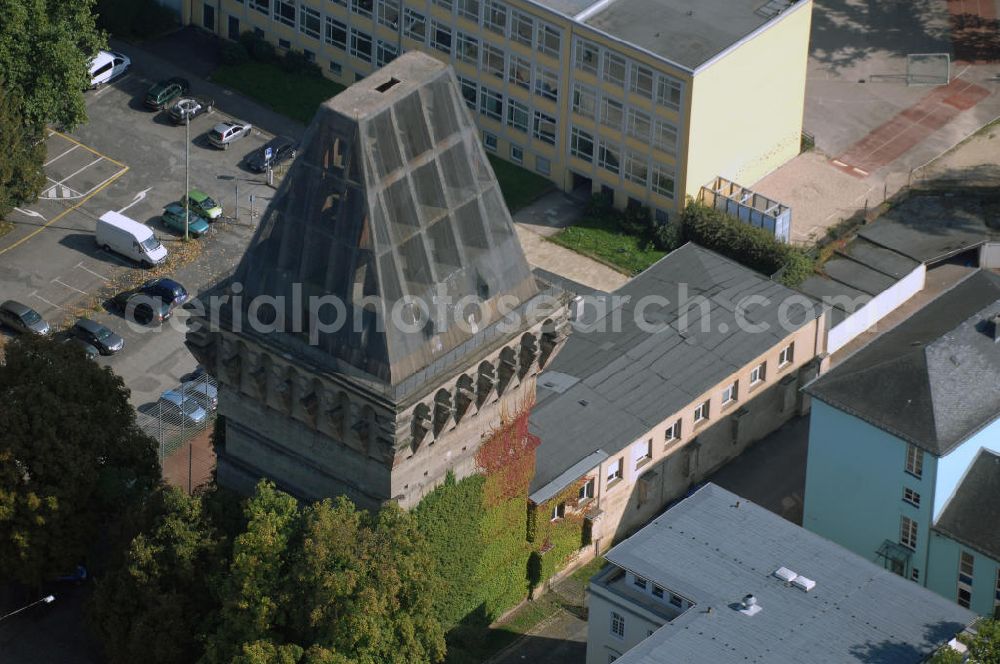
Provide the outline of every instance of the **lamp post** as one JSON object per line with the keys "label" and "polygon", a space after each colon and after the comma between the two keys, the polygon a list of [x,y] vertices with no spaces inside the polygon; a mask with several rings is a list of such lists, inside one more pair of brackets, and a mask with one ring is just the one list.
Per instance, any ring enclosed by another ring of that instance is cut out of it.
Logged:
{"label": "lamp post", "polygon": [[190,202],[189,198],[190,186],[189,159],[190,147],[190,111],[185,116],[185,180],[184,199],[185,221],[185,229],[184,240],[189,241],[189,208]]}
{"label": "lamp post", "polygon": [[55,595],[48,595],[14,611],[6,614],[0,617],[0,621],[2,621],[29,609],[39,604],[43,603],[47,604],[52,603],[55,599]]}

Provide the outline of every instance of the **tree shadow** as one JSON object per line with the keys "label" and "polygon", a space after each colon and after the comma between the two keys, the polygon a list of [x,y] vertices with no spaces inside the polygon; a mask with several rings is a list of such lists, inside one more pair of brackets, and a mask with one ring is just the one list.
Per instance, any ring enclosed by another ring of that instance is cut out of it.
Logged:
{"label": "tree shadow", "polygon": [[904,643],[890,638],[877,642],[870,642],[851,647],[850,652],[857,661],[872,664],[882,664],[886,662],[921,662],[927,657],[964,629],[965,625],[952,621],[938,621],[924,626],[923,642],[918,646],[911,643]]}

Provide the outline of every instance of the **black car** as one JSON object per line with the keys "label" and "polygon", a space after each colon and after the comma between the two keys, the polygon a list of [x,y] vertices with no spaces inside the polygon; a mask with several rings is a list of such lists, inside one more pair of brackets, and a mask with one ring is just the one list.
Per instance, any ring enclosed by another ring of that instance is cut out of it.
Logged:
{"label": "black car", "polygon": [[168,115],[173,122],[179,125],[184,123],[186,119],[193,119],[202,114],[207,114],[212,112],[214,107],[214,100],[208,97],[195,95],[197,96],[187,96],[179,98],[168,110]]}
{"label": "black car", "polygon": [[87,318],[79,318],[69,331],[71,335],[88,343],[98,349],[102,355],[111,355],[123,350],[125,343],[123,339],[106,327]]}
{"label": "black car", "polygon": [[174,99],[187,93],[190,88],[189,82],[183,78],[175,77],[155,83],[148,91],[144,102],[147,107],[158,110],[163,108],[170,104]]}
{"label": "black car", "polygon": [[50,327],[36,311],[27,306],[13,300],[9,300],[0,304],[0,324],[6,326],[19,334],[28,333],[44,336],[50,334]]}
{"label": "black car", "polygon": [[169,318],[173,310],[188,300],[188,294],[185,288],[177,282],[168,278],[158,278],[146,282],[136,288],[117,294],[112,301],[114,306],[124,312],[126,317],[142,324],[158,324]]}
{"label": "black car", "polygon": [[[297,152],[297,143],[291,138],[281,136],[271,139],[268,143],[246,156],[246,165],[250,170],[260,173],[266,171],[268,167],[274,168],[283,162],[293,160]],[[270,159],[266,158],[268,149],[270,149]]]}
{"label": "black car", "polygon": [[68,337],[61,342],[70,347],[76,348],[83,351],[89,359],[95,359],[100,356],[99,350],[94,346],[80,338],[76,337]]}

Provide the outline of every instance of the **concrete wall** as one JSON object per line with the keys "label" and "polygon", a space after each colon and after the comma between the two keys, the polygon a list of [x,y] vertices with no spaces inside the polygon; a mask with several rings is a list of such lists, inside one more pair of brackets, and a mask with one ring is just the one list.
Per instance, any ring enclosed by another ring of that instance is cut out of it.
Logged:
{"label": "concrete wall", "polygon": [[991,269],[1000,268],[1000,243],[994,242],[986,242],[981,247],[980,251],[979,264],[981,268],[989,268]]}
{"label": "concrete wall", "polygon": [[[865,305],[830,329],[827,341],[828,352],[833,353],[870,328],[925,287],[926,267],[921,263],[917,268],[890,287],[873,298]],[[845,307],[850,304],[845,302]]]}
{"label": "concrete wall", "polygon": [[1000,417],[975,435],[957,447],[938,461],[938,468],[935,486],[935,501],[933,515],[935,520],[939,517],[977,455],[982,448],[987,448],[1000,454]]}
{"label": "concrete wall", "polygon": [[[924,454],[922,479],[905,472],[907,443],[857,418],[814,398],[812,402],[806,475],[803,526],[878,564],[884,564],[875,554],[884,540],[899,542],[901,516],[906,515],[918,523],[917,547],[912,558],[911,567],[917,567],[922,580],[927,570],[927,553],[937,467],[937,458],[928,453]],[[920,493],[922,502],[918,508],[902,500],[904,486]]]}
{"label": "concrete wall", "polygon": [[753,39],[738,46],[719,60],[696,72],[691,91],[690,146],[684,177],[686,195],[696,197],[701,187],[719,176],[748,186],[799,153],[800,147],[812,5],[811,0],[805,0],[792,6],[782,17]]}
{"label": "concrete wall", "polygon": [[974,555],[972,593],[970,609],[984,616],[992,617],[1000,603],[1000,580],[997,575],[1000,571],[1000,562],[989,557],[973,549],[964,546],[947,536],[934,531],[930,543],[931,564],[927,577],[926,587],[944,597],[957,602],[960,553],[964,551]]}

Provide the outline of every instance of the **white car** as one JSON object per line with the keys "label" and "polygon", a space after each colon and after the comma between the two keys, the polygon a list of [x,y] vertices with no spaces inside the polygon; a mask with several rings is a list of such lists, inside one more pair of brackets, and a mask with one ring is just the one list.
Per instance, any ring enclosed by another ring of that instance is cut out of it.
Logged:
{"label": "white car", "polygon": [[96,88],[123,74],[131,64],[130,57],[115,51],[101,51],[91,61],[89,66],[90,88]]}

